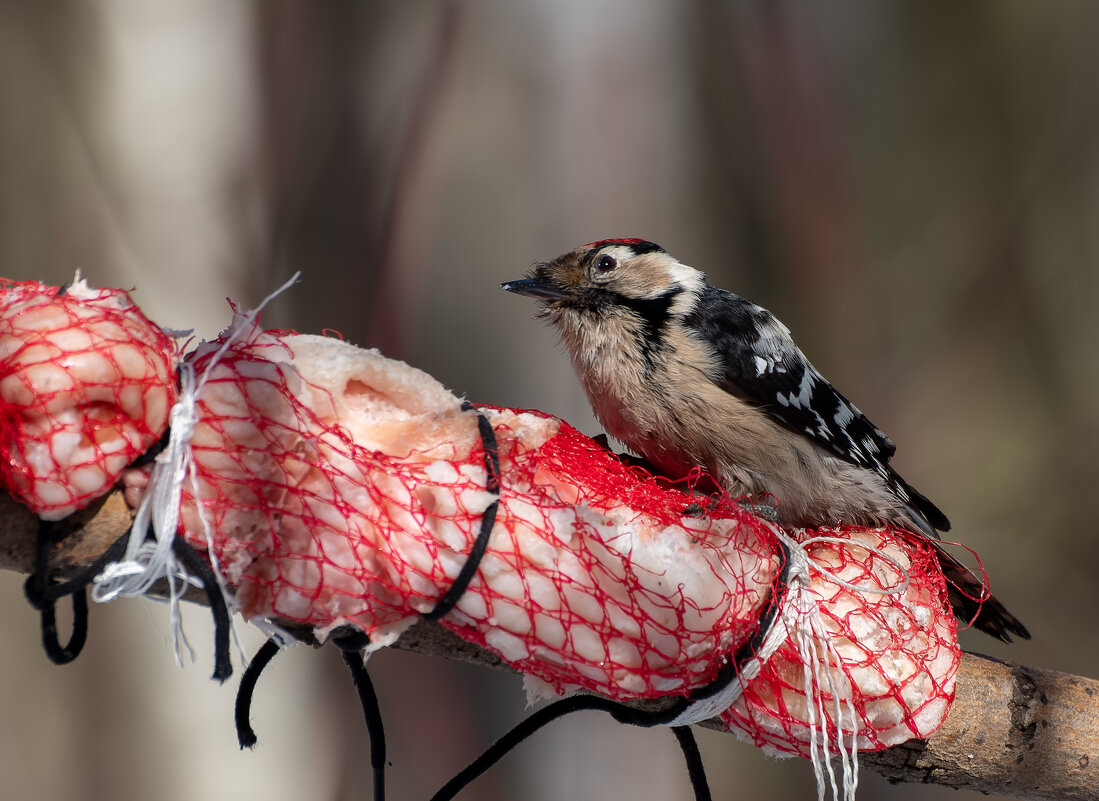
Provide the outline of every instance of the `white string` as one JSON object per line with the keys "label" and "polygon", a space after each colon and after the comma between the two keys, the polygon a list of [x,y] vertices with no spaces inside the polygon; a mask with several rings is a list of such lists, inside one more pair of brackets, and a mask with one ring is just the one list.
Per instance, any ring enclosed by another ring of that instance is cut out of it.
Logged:
{"label": "white string", "polygon": [[[794,644],[803,663],[803,678],[806,695],[807,720],[810,737],[810,756],[818,786],[818,800],[823,801],[825,794],[825,776],[833,797],[853,801],[857,785],[857,758],[858,719],[852,698],[850,683],[839,673],[840,657],[827,630],[823,626],[817,604],[810,600],[808,606],[802,607],[799,618],[794,625]],[[828,719],[825,709],[825,692],[833,698],[833,719],[836,730],[834,748],[842,768],[842,797],[831,759],[833,747],[828,737]]]}
{"label": "white string", "polygon": [[[174,655],[178,666],[182,664],[182,653],[185,649],[193,660],[193,652],[183,630],[178,605],[188,585],[202,587],[202,582],[189,574],[175,556],[172,546],[178,528],[183,481],[189,477],[202,522],[213,572],[227,601],[231,603],[232,595],[224,579],[213,548],[213,529],[199,497],[190,444],[199,417],[198,398],[213,371],[227,351],[244,335],[253,331],[260,312],[270,301],[290,288],[300,277],[299,271],[247,314],[236,316],[219,348],[211,358],[201,376],[197,377],[190,361],[179,364],[180,391],[169,415],[170,432],[167,446],[156,458],[145,492],[135,514],[125,554],[120,561],[108,564],[94,580],[91,596],[95,601],[105,603],[120,597],[144,596],[161,579],[167,580]],[[243,654],[243,647],[234,624],[233,631],[239,649]],[[145,538],[151,526],[153,539]]]}
{"label": "white string", "polygon": [[[736,675],[719,691],[713,695],[699,700],[691,704],[677,716],[663,725],[672,726],[692,725],[717,716],[727,709],[742,695],[745,684],[758,676],[766,662],[787,638],[788,632],[784,625],[780,624],[781,618],[776,616],[775,622],[770,628],[754,657],[743,664]],[[782,610],[779,615],[784,614],[789,600],[788,594]]]}
{"label": "white string", "polygon": [[[858,749],[859,721],[850,682],[841,671],[841,657],[821,617],[818,599],[809,589],[811,567],[842,586],[855,591],[893,594],[904,590],[881,590],[861,587],[841,580],[810,557],[804,545],[816,541],[836,542],[847,546],[855,544],[893,563],[905,576],[904,587],[908,582],[908,572],[894,559],[877,548],[835,536],[810,538],[799,544],[780,531],[775,531],[791,551],[790,594],[792,601],[784,608],[786,628],[792,633],[792,641],[802,661],[806,704],[810,756],[818,788],[818,801],[823,801],[827,787],[835,799],[854,800],[858,782]],[[833,698],[833,718],[836,730],[835,751],[841,762],[841,781],[839,785],[832,764],[824,697],[825,690]],[[845,745],[845,733],[850,743]],[[823,666],[821,657],[828,660]]]}
{"label": "white string", "polygon": [[[758,676],[764,664],[783,642],[790,638],[802,661],[810,757],[817,783],[819,801],[823,801],[828,789],[835,800],[854,801],[858,783],[858,752],[859,720],[850,682],[841,670],[841,657],[821,617],[818,597],[810,591],[811,571],[815,570],[837,584],[852,591],[879,594],[903,594],[909,583],[909,572],[894,558],[878,548],[840,537],[813,537],[799,543],[776,526],[771,530],[786,546],[788,556],[786,600],[755,657],[745,663],[738,675],[717,695],[694,703],[667,725],[689,725],[719,714],[739,698],[746,683]],[[844,546],[857,545],[892,563],[904,577],[903,587],[888,589],[859,586],[841,579],[812,559],[806,546],[818,542],[833,542]],[[838,781],[831,759],[833,747],[828,734],[828,717],[825,710],[825,692],[832,697],[836,732],[834,749],[840,760],[841,774]]]}
{"label": "white string", "polygon": [[[230,609],[235,609],[235,597],[221,569],[214,538],[215,530],[206,505],[199,501],[200,487],[193,459],[189,466],[188,474],[192,496],[196,499],[196,508],[207,546],[206,554],[209,560],[213,574]],[[246,667],[250,660],[240,635],[235,617],[230,616],[230,628],[241,665]]]}
{"label": "white string", "polygon": [[893,595],[902,595],[907,591],[911,578],[909,570],[896,558],[887,553],[882,549],[856,540],[831,536],[814,536],[801,541],[800,546],[805,550],[810,544],[823,543],[832,543],[847,547],[856,546],[872,553],[892,565],[903,578],[899,585],[889,588],[882,588],[859,585],[842,579],[830,570],[807,556],[815,569],[834,583],[851,591],[866,594]]}
{"label": "white string", "polygon": [[717,716],[730,707],[742,694],[746,684],[758,676],[767,661],[787,639],[788,631],[785,622],[791,602],[791,592],[786,592],[782,607],[776,614],[773,622],[756,652],[752,658],[744,662],[734,677],[720,691],[709,697],[701,699],[691,704],[676,717],[663,725],[674,726],[692,725]]}
{"label": "white string", "polygon": [[[270,639],[274,639],[281,651],[297,644],[301,641],[288,631],[267,619],[257,618],[249,622]],[[247,659],[244,664],[247,665]]]}

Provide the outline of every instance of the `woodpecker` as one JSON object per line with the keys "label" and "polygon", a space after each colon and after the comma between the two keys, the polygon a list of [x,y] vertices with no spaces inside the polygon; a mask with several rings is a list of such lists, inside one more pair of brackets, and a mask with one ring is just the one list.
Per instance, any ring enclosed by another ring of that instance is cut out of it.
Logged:
{"label": "woodpecker", "polygon": [[[541,317],[555,326],[596,415],[606,430],[666,477],[676,479],[701,466],[734,496],[751,496],[752,503],[775,502],[774,514],[781,525],[812,528],[847,523],[870,526],[887,525],[911,530],[935,542],[951,526],[947,518],[931,501],[908,484],[888,463],[895,453],[895,444],[816,370],[794,342],[789,330],[771,312],[733,293],[710,285],[703,273],[678,261],[656,244],[640,239],[612,239],[589,243],[545,263],[536,264],[526,278],[501,284],[502,289],[539,300]],[[950,588],[950,599],[957,616],[1007,643],[1013,635],[1029,639],[1027,629],[987,592],[981,580],[936,542],[938,557]]]}

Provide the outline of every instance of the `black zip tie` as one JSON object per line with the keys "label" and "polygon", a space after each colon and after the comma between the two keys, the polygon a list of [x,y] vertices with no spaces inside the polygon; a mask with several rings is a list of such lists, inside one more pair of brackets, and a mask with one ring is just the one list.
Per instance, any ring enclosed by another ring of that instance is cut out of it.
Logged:
{"label": "black zip tie", "polygon": [[675,726],[671,729],[679,744],[685,759],[690,780],[696,801],[713,801],[710,791],[697,741],[692,730],[689,726]]}
{"label": "black zip tie", "polygon": [[[70,663],[77,658],[87,641],[89,609],[86,588],[107,564],[118,559],[124,551],[130,534],[129,529],[87,568],[66,582],[56,582],[49,578],[49,552],[53,539],[54,523],[40,520],[36,540],[34,571],[24,583],[24,591],[29,604],[39,611],[43,646],[49,659],[55,664],[62,665]],[[57,630],[56,602],[67,595],[72,595],[73,613],[72,633],[67,644],[61,646]]]}
{"label": "black zip tie", "polygon": [[[450,801],[463,789],[493,766],[517,746],[544,726],[568,714],[585,710],[606,712],[619,723],[647,728],[667,724],[679,717],[692,703],[708,698],[720,692],[739,674],[744,664],[753,658],[772,627],[785,600],[791,560],[788,547],[779,539],[777,543],[783,561],[767,606],[760,618],[760,624],[753,636],[738,649],[732,660],[720,669],[712,681],[685,697],[680,697],[666,709],[656,711],[639,709],[597,695],[575,695],[553,702],[532,714],[511,729],[432,797],[431,801]],[[688,726],[672,726],[685,757],[697,801],[707,801],[710,796],[700,755]],[[684,744],[687,736],[690,744]]]}
{"label": "black zip tie", "polygon": [[[40,521],[39,533],[36,547],[35,564],[35,571],[25,582],[25,591],[29,603],[38,610],[68,595],[74,595],[91,583],[109,563],[117,561],[124,553],[131,532],[128,528],[105,552],[86,568],[72,578],[64,582],[51,581],[48,577],[49,548],[52,537],[52,524],[48,521]],[[42,528],[46,529],[44,543]]]}
{"label": "black zip tie", "polygon": [[784,540],[776,538],[776,544],[782,560],[782,566],[772,585],[773,589],[766,608],[760,618],[760,624],[754,635],[744,644],[740,647],[734,657],[734,661],[738,668],[751,659],[754,654],[759,650],[772,627],[785,602],[789,589],[789,576],[791,565],[791,556],[789,548]]}
{"label": "black zip tie", "polygon": [[72,630],[67,644],[61,645],[57,629],[56,606],[51,603],[39,610],[40,614],[42,641],[46,653],[51,662],[57,665],[64,665],[72,662],[79,656],[87,641],[89,607],[86,590],[82,589],[73,594],[72,603],[73,615]]}
{"label": "black zip tie", "polygon": [[362,656],[362,650],[370,640],[362,631],[332,639],[340,649],[343,659],[351,674],[352,680],[359,697],[370,743],[370,760],[373,776],[373,801],[385,801],[385,772],[387,755],[384,725],[377,696]]}
{"label": "black zip tie", "polygon": [[[458,576],[433,609],[421,617],[436,621],[452,610],[469,585],[485,553],[495,520],[499,504],[500,474],[498,446],[494,430],[486,417],[478,411],[478,428],[484,452],[487,491],[497,496],[482,514],[480,531]],[[369,642],[369,637],[361,631],[347,631],[331,638],[342,652],[360,699],[371,745],[371,764],[374,776],[374,801],[384,801],[384,771],[386,760],[384,726],[376,694],[360,654]],[[278,652],[279,645],[272,639],[267,641],[249,664],[242,678],[235,705],[235,720],[239,742],[242,748],[255,746],[257,739],[249,721],[252,698],[260,674]],[[464,400],[461,411],[471,411],[476,407]]]}
{"label": "black zip tie", "polygon": [[[598,695],[574,695],[555,701],[534,712],[506,733],[468,766],[456,775],[432,797],[430,801],[451,801],[463,789],[483,774],[519,745],[543,727],[567,715],[581,711],[601,711],[607,713],[618,723],[646,728],[664,725],[678,717],[691,703],[687,697],[679,697],[675,703],[662,710],[639,709]],[[682,734],[677,734],[687,762],[697,801],[709,798],[700,756],[690,754],[683,745]],[[697,691],[697,696],[706,697],[720,691],[736,674],[727,665],[714,681]],[[689,731],[689,726],[674,726],[673,730],[684,729]],[[705,795],[699,795],[701,786],[705,791]]]}
{"label": "black zip tie", "polygon": [[[646,728],[665,725],[680,715],[696,697],[707,697],[717,692],[735,676],[735,666],[725,666],[714,680],[688,697],[678,697],[673,704],[662,710],[640,709],[618,701],[595,695],[574,695],[555,701],[536,711],[511,729],[432,797],[431,801],[450,801],[464,788],[498,762],[517,746],[543,727],[567,715],[581,711],[605,711],[618,723]],[[698,795],[696,770],[687,751],[688,769],[692,774],[692,783],[696,788],[696,797],[699,801],[709,797]],[[686,726],[676,726],[672,729],[690,729]]]}
{"label": "black zip tie", "polygon": [[245,669],[239,686],[234,709],[234,715],[238,741],[241,749],[254,747],[258,741],[256,734],[250,723],[250,712],[253,695],[261,673],[280,651],[280,644],[275,638],[269,638],[257,652]]}
{"label": "black zip tie", "polygon": [[212,678],[222,683],[230,677],[233,671],[230,655],[230,614],[218,580],[211,567],[185,539],[177,533],[172,542],[172,549],[190,573],[201,580],[209,603],[215,627],[215,665]]}
{"label": "black zip tie", "polygon": [[[484,464],[486,471],[486,490],[497,496],[482,514],[480,530],[467,558],[454,582],[432,610],[422,615],[423,618],[432,621],[440,619],[452,610],[466,590],[475,574],[486,551],[488,543],[495,521],[499,504],[500,478],[500,470],[498,446],[494,430],[485,415],[478,410],[478,427],[484,451]],[[461,408],[464,412],[476,409],[469,401],[463,401]]]}
{"label": "black zip tie", "polygon": [[791,562],[789,548],[782,540],[776,538],[776,543],[782,559],[782,566],[772,585],[773,588],[766,606],[759,620],[759,625],[753,635],[738,648],[729,664],[722,667],[713,681],[688,696],[691,703],[708,698],[718,693],[741,672],[744,665],[753,658],[762,646],[787,598],[789,574]]}
{"label": "black zip tie", "polygon": [[653,711],[634,708],[601,696],[589,695],[575,695],[558,700],[532,713],[506,733],[468,766],[460,772],[432,797],[430,801],[451,801],[458,793],[499,761],[517,746],[545,726],[567,715],[581,711],[601,711],[610,714],[617,722],[644,727],[657,726],[679,713],[685,705],[685,699],[671,711]]}

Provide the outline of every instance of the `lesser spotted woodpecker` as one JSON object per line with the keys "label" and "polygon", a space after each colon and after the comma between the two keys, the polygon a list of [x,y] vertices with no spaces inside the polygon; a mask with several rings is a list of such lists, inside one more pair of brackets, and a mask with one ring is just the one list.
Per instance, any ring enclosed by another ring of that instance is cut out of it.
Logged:
{"label": "lesser spotted woodpecker", "polygon": [[[637,238],[592,242],[535,267],[527,278],[502,284],[503,289],[540,300],[541,313],[558,331],[596,415],[607,431],[669,478],[681,478],[698,465],[720,481],[731,494],[775,499],[777,520],[783,525],[813,527],[836,524],[893,525],[918,531],[932,540],[951,527],[947,517],[928,499],[913,488],[888,464],[895,451],[894,443],[810,364],[783,324],[767,310],[735,294],[709,285],[704,274],[676,260],[657,245]],[[941,547],[937,546],[956,614],[992,635],[1009,642],[1012,635],[1029,637],[1026,628],[984,589],[983,582]]]}

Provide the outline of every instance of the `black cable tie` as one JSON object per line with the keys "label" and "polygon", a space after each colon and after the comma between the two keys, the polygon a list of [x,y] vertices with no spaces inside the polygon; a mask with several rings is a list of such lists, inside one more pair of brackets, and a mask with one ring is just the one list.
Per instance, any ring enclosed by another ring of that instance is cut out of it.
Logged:
{"label": "black cable tie", "polygon": [[[717,678],[689,697],[680,697],[667,708],[660,710],[641,709],[597,695],[574,695],[553,702],[531,714],[506,733],[468,766],[454,777],[432,797],[430,801],[450,801],[463,789],[483,774],[519,745],[543,727],[567,715],[581,711],[605,711],[618,723],[646,728],[665,725],[680,715],[695,697],[708,697],[723,688],[735,675],[735,664],[730,664],[720,671]],[[692,756],[683,744],[683,735],[680,731],[677,736],[684,751],[697,801],[704,801],[710,798],[697,746]],[[674,726],[672,730],[689,730],[688,726]]]}
{"label": "black cable tie", "polygon": [[201,580],[209,603],[215,627],[215,665],[212,678],[222,683],[230,677],[233,671],[230,655],[230,614],[218,580],[211,567],[183,537],[176,533],[171,547],[189,572]]}
{"label": "black cable tie", "polygon": [[553,702],[531,714],[506,733],[465,769],[460,772],[432,797],[430,801],[450,801],[463,789],[493,766],[517,746],[545,726],[567,715],[582,711],[601,711],[610,714],[613,719],[620,723],[645,727],[657,726],[676,716],[685,704],[685,699],[679,699],[683,704],[672,710],[654,711],[635,708],[601,696],[591,695],[574,695]]}
{"label": "black cable tie", "polygon": [[759,627],[751,638],[739,648],[733,659],[738,668],[751,659],[760,648],[775,622],[785,602],[789,588],[789,576],[791,565],[791,558],[790,549],[782,539],[776,538],[776,544],[782,560],[782,566],[772,585],[772,592],[767,606],[760,618]]}
{"label": "black cable tie", "polygon": [[[132,529],[127,529],[105,552],[86,568],[67,581],[61,582],[48,580],[49,539],[52,535],[52,525],[46,521],[40,521],[39,538],[36,548],[35,572],[27,579],[24,587],[28,602],[36,609],[40,610],[48,606],[52,606],[56,601],[68,595],[74,595],[87,587],[103,570],[109,564],[118,560],[124,554]],[[41,536],[42,526],[48,527],[47,540],[43,546]]]}
{"label": "black cable tie", "polygon": [[789,548],[780,538],[775,540],[782,559],[782,566],[772,585],[772,590],[768,602],[759,619],[759,625],[751,637],[738,648],[731,661],[721,668],[713,680],[705,686],[689,694],[687,698],[689,704],[709,698],[718,693],[741,672],[745,664],[755,657],[774,624],[787,596],[790,566],[791,562]]}
{"label": "black cable tie", "polygon": [[333,631],[330,639],[340,650],[358,652],[369,646],[370,639],[368,634],[354,625],[348,624],[339,627]]}
{"label": "black cable tie", "polygon": [[256,734],[250,723],[250,711],[254,692],[260,676],[265,668],[280,651],[280,644],[276,639],[270,638],[260,648],[244,670],[235,700],[234,717],[238,740],[241,749],[254,747],[258,741]]}
{"label": "black cable tie", "polygon": [[[421,616],[428,620],[439,620],[453,609],[470,584],[486,551],[498,511],[500,484],[500,470],[498,444],[491,424],[482,412],[478,411],[478,427],[484,451],[484,464],[486,471],[486,490],[497,496],[482,514],[480,531],[456,579],[431,611]],[[464,400],[461,407],[463,411],[475,410],[475,406]]]}
{"label": "black cable tie", "polygon": [[609,705],[617,703],[598,696],[578,695],[558,700],[532,713],[507,732],[469,765],[449,780],[429,801],[450,801],[463,789],[484,773],[517,746],[546,725],[571,713],[584,710],[596,710],[609,711]]}
{"label": "black cable tie", "polygon": [[[744,664],[754,657],[777,618],[786,596],[790,565],[790,552],[780,539],[777,544],[784,562],[774,583],[770,599],[760,618],[760,624],[754,635],[738,649],[732,660],[720,669],[712,681],[662,710],[643,710],[597,695],[575,695],[556,701],[533,713],[506,733],[472,763],[448,782],[430,801],[450,801],[463,789],[493,766],[517,746],[543,727],[560,718],[578,711],[604,711],[619,723],[647,728],[667,724],[675,720],[694,702],[708,698],[718,693],[739,674]],[[686,759],[696,801],[709,801],[710,795],[700,755],[689,726],[672,726]]]}
{"label": "black cable tie", "polygon": [[72,629],[68,643],[61,646],[57,630],[56,609],[54,603],[40,609],[42,641],[46,653],[51,662],[58,665],[64,665],[72,662],[78,657],[87,641],[88,623],[88,602],[86,590],[82,589],[74,594],[72,599],[73,611]]}
{"label": "black cable tie", "polygon": [[679,744],[686,762],[689,777],[695,797],[695,801],[713,801],[707,779],[704,766],[695,736],[690,726],[675,726],[671,728]]}
{"label": "black cable tie", "polygon": [[343,659],[351,674],[352,680],[360,700],[370,744],[370,760],[373,776],[373,801],[385,801],[385,772],[387,756],[384,725],[377,696],[362,656],[361,639],[352,636],[347,639],[338,638],[333,641],[340,647]]}
{"label": "black cable tie", "polygon": [[[36,538],[34,570],[24,584],[24,591],[29,604],[39,612],[43,646],[49,659],[57,665],[69,664],[77,658],[87,642],[89,609],[86,588],[109,562],[115,561],[123,553],[130,534],[129,528],[91,565],[66,582],[56,582],[49,578],[49,558],[55,525],[49,521],[40,521]],[[57,630],[56,602],[67,595],[72,595],[73,613],[72,633],[67,644],[61,645]]]}

